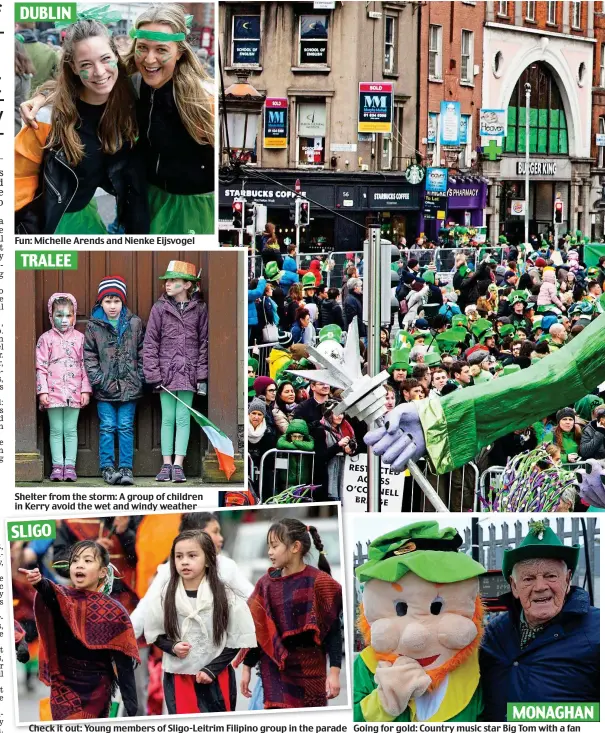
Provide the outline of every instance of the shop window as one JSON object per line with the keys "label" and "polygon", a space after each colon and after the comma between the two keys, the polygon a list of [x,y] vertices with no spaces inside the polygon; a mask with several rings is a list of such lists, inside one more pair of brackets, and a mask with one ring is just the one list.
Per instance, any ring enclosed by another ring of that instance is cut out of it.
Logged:
{"label": "shop window", "polygon": [[582,3],[578,0],[572,0],[572,28],[577,29],[581,29],[581,7]]}
{"label": "shop window", "polygon": [[308,166],[323,167],[325,160],[326,114],[326,105],[325,100],[308,100],[297,103],[297,165],[308,167]]}
{"label": "shop window", "polygon": [[384,74],[392,74],[396,73],[396,43],[397,39],[396,35],[397,31],[396,21],[396,17],[387,15],[385,18],[384,56]]}
{"label": "shop window", "polygon": [[547,23],[552,25],[556,25],[556,15],[557,7],[556,9],[557,4],[556,0],[547,0]]}
{"label": "shop window", "polygon": [[[601,146],[597,147],[598,153],[598,168],[602,169],[605,168],[605,147]],[[600,116],[598,122],[598,128],[599,134],[605,134],[605,117]]]}
{"label": "shop window", "polygon": [[440,80],[442,79],[442,26],[436,25],[430,25],[429,34],[429,79]]}
{"label": "shop window", "polygon": [[531,86],[529,119],[530,133],[529,147],[530,153],[567,155],[569,151],[568,142],[568,132],[565,113],[558,86],[550,71],[546,65],[538,63],[522,72],[514,90],[508,108],[508,124],[505,142],[505,152],[516,153],[526,153],[526,120],[525,83],[529,82]]}
{"label": "shop window", "polygon": [[299,21],[299,65],[327,65],[328,31],[328,15],[311,14],[307,15],[301,15]]}
{"label": "shop window", "polygon": [[260,65],[260,47],[261,43],[260,24],[260,15],[241,14],[233,15],[232,22],[232,64],[235,66],[256,66]]}
{"label": "shop window", "polygon": [[527,0],[526,5],[526,14],[525,19],[531,21],[535,21],[535,16],[536,4],[535,0]]}
{"label": "shop window", "polygon": [[460,82],[469,84],[473,83],[473,43],[474,35],[472,31],[466,30],[462,30],[461,47],[461,71]]}

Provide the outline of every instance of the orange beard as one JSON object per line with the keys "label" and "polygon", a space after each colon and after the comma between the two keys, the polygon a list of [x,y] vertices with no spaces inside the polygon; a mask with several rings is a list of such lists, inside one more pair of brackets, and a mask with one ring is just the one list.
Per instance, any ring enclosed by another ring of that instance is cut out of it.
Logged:
{"label": "orange beard", "polygon": [[[482,639],[484,610],[480,596],[476,597],[475,608],[472,620],[477,629],[477,636],[468,646],[460,650],[446,662],[437,668],[425,670],[427,675],[431,678],[431,683],[428,689],[433,692],[449,674],[469,659],[479,646]],[[367,647],[371,645],[371,630],[363,609],[363,604],[360,604],[357,626]],[[393,653],[384,653],[374,651],[377,660],[393,663],[400,655]]]}

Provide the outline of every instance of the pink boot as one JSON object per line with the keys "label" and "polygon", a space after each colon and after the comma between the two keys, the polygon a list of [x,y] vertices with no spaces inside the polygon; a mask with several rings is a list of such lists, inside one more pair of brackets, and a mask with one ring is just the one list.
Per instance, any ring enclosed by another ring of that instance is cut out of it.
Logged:
{"label": "pink boot", "polygon": [[68,465],[64,467],[63,480],[68,481],[73,482],[77,481],[77,475],[74,466]]}
{"label": "pink boot", "polygon": [[53,464],[51,473],[49,477],[51,481],[56,482],[60,482],[64,480],[64,467],[61,465],[57,465]]}

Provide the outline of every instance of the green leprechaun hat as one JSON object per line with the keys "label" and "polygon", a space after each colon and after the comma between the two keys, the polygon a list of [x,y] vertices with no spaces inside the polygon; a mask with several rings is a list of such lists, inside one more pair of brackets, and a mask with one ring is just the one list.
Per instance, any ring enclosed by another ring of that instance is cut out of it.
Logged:
{"label": "green leprechaun hat", "polygon": [[309,272],[303,275],[302,282],[303,289],[308,289],[317,287],[315,276],[313,273]]}
{"label": "green leprechaun hat", "polygon": [[510,293],[509,297],[509,301],[510,305],[514,305],[515,303],[520,302],[526,303],[528,299],[529,295],[526,290],[515,290]]}
{"label": "green leprechaun hat", "polygon": [[501,376],[507,376],[507,375],[515,373],[521,370],[521,369],[520,365],[516,364],[508,364],[503,367],[500,377]]}
{"label": "green leprechaun hat", "polygon": [[476,339],[482,342],[487,338],[495,335],[491,322],[487,319],[480,318],[473,323],[471,330]]}
{"label": "green leprechaun hat", "polygon": [[517,548],[504,550],[502,565],[502,573],[506,580],[509,581],[514,565],[519,562],[526,560],[543,558],[563,560],[569,569],[574,572],[578,562],[580,550],[580,544],[570,546],[564,545],[552,529],[542,521],[530,522],[528,534]]}
{"label": "green leprechaun hat", "polygon": [[450,353],[460,344],[464,343],[468,335],[468,333],[466,329],[462,327],[454,327],[447,330],[436,335],[435,339],[437,342],[441,351]]}
{"label": "green leprechaun hat", "polygon": [[424,355],[424,363],[426,366],[433,367],[441,365],[441,358],[439,353],[434,352],[430,352]]}
{"label": "green leprechaun hat", "polygon": [[396,368],[397,369],[409,370],[409,360],[410,348],[393,348],[391,351],[392,361],[391,365],[386,369],[391,376]]}
{"label": "green leprechaun hat", "polygon": [[338,325],[334,324],[330,324],[321,328],[318,335],[319,343],[322,343],[327,340],[332,340],[337,341],[340,345],[342,337],[342,329]]}
{"label": "green leprechaun hat", "polygon": [[284,274],[284,270],[280,270],[276,262],[274,261],[269,261],[265,267],[264,274],[266,281],[270,282],[275,281],[279,281]]}
{"label": "green leprechaun hat", "polygon": [[248,360],[248,366],[253,368],[255,375],[258,371],[259,366],[259,362],[256,358],[252,357],[249,357]]}
{"label": "green leprechaun hat", "polygon": [[514,325],[512,324],[504,324],[500,326],[499,331],[499,335],[503,338],[510,335],[514,334],[516,329]]}
{"label": "green leprechaun hat", "polygon": [[198,281],[199,279],[195,265],[191,263],[182,261],[170,261],[165,274],[158,278],[162,280],[173,279],[180,279],[188,281]]}
{"label": "green leprechaun hat", "polygon": [[398,331],[398,332],[395,338],[393,346],[393,350],[403,348],[411,349],[414,345],[414,340],[408,331],[402,329]]}
{"label": "green leprechaun hat", "polygon": [[468,316],[461,314],[457,314],[452,317],[451,322],[452,327],[462,326],[466,328],[468,324]]}
{"label": "green leprechaun hat", "polygon": [[483,566],[459,550],[463,541],[455,528],[451,527],[440,529],[437,521],[419,521],[378,537],[368,547],[368,561],[356,570],[357,579],[363,583],[376,579],[391,583],[396,582],[409,571],[429,582],[448,584],[462,581],[482,575],[486,571]]}

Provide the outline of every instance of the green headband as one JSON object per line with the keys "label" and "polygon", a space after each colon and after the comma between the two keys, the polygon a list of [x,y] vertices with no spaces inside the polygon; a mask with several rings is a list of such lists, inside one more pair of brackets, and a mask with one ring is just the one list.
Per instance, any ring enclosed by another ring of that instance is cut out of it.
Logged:
{"label": "green headband", "polygon": [[155,31],[151,31],[140,29],[136,29],[132,28],[129,32],[130,37],[136,39],[143,39],[160,42],[165,41],[176,41],[174,42],[184,41],[186,37],[186,33],[167,33]]}
{"label": "green headband", "polygon": [[76,14],[77,21],[58,21],[54,23],[57,30],[63,30],[76,22],[84,20],[94,20],[106,25],[113,23],[118,23],[122,18],[121,13],[110,10],[110,5],[104,5],[81,11]]}

